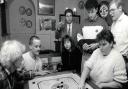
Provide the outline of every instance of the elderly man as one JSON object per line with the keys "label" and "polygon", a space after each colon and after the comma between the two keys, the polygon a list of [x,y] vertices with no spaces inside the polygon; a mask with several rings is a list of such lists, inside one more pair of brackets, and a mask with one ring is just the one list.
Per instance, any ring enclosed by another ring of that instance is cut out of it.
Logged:
{"label": "elderly man", "polygon": [[128,16],[124,14],[126,13],[123,12],[123,0],[112,0],[110,3],[110,14],[112,18],[113,22],[111,27],[111,31],[113,34],[115,39],[116,45],[116,47],[120,52],[123,56],[125,60],[127,68],[127,72],[128,70],[128,26],[127,22],[128,20]]}

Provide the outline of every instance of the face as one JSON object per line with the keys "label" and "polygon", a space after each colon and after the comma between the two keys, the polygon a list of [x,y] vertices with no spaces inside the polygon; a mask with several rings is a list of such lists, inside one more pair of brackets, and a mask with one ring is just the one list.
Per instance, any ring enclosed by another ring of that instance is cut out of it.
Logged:
{"label": "face", "polygon": [[120,13],[121,13],[120,7],[116,7],[118,6],[114,3],[110,4],[110,11],[109,9],[110,13],[111,16],[113,21],[115,21],[120,17]]}
{"label": "face", "polygon": [[69,22],[69,25],[72,21],[72,13],[68,12],[70,13],[66,13],[66,20],[68,24]]}
{"label": "face", "polygon": [[16,68],[20,68],[21,66],[22,60],[23,62],[23,57],[21,56],[15,61],[14,62]]}
{"label": "face", "polygon": [[38,39],[33,39],[33,42],[30,46],[30,48],[33,54],[35,55],[39,55],[39,53],[41,49],[41,41]]}
{"label": "face", "polygon": [[101,40],[99,43],[99,46],[101,51],[103,55],[103,56],[107,56],[110,52],[112,48],[113,44],[114,43],[109,43],[109,42],[105,40]]}
{"label": "face", "polygon": [[94,9],[87,10],[89,19],[92,20],[94,20],[97,15],[97,9],[93,8]]}
{"label": "face", "polygon": [[71,48],[71,42],[69,40],[65,40],[64,45],[65,49],[70,50]]}

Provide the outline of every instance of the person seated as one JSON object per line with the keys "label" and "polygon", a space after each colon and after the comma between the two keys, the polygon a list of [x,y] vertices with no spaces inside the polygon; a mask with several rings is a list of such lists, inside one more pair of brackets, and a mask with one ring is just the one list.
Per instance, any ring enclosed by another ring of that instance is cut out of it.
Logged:
{"label": "person seated", "polygon": [[0,89],[22,89],[23,87],[22,85],[22,87],[18,85],[18,82],[16,81],[18,77],[16,75],[18,74],[16,74],[17,72],[16,71],[21,68],[21,64],[22,60],[23,60],[22,55],[25,50],[25,45],[24,45],[18,41],[14,40],[8,40],[4,42],[1,48],[0,55]]}
{"label": "person seated", "polygon": [[80,74],[81,66],[81,60],[82,54],[79,49],[75,46],[74,42],[70,36],[69,35],[65,35],[62,39],[62,48],[61,52],[62,64],[62,71],[70,70],[74,70],[76,73]]}
{"label": "person seated", "polygon": [[23,59],[24,59],[22,63],[24,71],[25,73],[26,71],[26,76],[28,73],[29,77],[33,77],[37,75],[44,75],[51,72],[47,71],[43,71],[42,68],[43,63],[42,62],[39,56],[39,53],[41,49],[41,41],[39,37],[37,36],[31,36],[29,42],[29,49],[31,50],[23,54]]}
{"label": "person seated", "polygon": [[97,35],[97,39],[99,44],[99,48],[95,50],[89,59],[85,62],[83,71],[81,77],[79,87],[79,89],[83,89],[85,81],[89,78],[90,80],[91,81],[96,84],[99,88],[107,89],[112,88],[120,88],[124,85],[123,84],[127,82],[127,78],[126,67],[125,62],[121,54],[114,48],[114,44],[115,44],[114,38],[110,30],[103,30]]}

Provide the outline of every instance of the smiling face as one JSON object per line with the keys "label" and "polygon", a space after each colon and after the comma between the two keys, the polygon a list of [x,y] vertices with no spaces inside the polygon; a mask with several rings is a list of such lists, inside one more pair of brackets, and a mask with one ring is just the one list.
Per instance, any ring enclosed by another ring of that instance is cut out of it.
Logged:
{"label": "smiling face", "polygon": [[31,45],[30,46],[31,52],[35,55],[39,55],[39,53],[41,49],[41,41],[38,39],[33,39],[33,41]]}
{"label": "smiling face", "polygon": [[113,46],[113,43],[109,43],[109,42],[105,40],[101,40],[100,42],[99,40],[99,44],[100,50],[103,55],[103,56],[107,56],[110,52]]}

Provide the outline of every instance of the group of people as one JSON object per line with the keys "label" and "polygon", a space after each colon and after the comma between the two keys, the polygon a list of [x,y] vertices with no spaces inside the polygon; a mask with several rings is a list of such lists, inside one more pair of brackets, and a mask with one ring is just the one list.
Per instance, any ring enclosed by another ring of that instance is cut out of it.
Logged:
{"label": "group of people", "polygon": [[[127,23],[128,19],[128,16],[124,14],[123,9],[123,5],[122,0],[112,0],[110,3],[109,8],[109,12],[111,16],[113,21],[112,25],[110,29],[109,28],[107,24],[102,18],[98,16],[97,11],[98,13],[98,2],[95,0],[87,0],[85,4],[85,10],[86,8],[88,14],[88,18],[83,20],[81,24],[73,23],[73,12],[70,8],[65,11],[65,20],[60,22],[59,23],[57,27],[56,34],[56,38],[61,40],[61,52],[62,64],[61,71],[72,70],[82,76],[80,78],[79,89],[84,89],[85,83],[87,79],[88,79],[94,83],[100,88],[105,89],[109,89],[113,88],[114,89],[121,88],[127,83],[128,61],[128,27]],[[4,42],[1,48],[0,53],[0,89],[16,89],[20,87],[14,83],[17,83],[18,79],[16,81],[16,77],[21,79],[26,75],[30,77],[38,75],[44,75],[50,73],[49,71],[43,71],[42,68],[42,62],[40,58],[39,59],[39,55],[41,48],[41,41],[39,37],[37,36],[32,36],[29,41],[29,49],[31,50],[25,53],[25,45],[15,40],[9,40]],[[94,35],[92,31],[86,30],[86,29],[91,27],[96,28],[100,28],[100,30],[95,30],[96,35],[95,33]]]}
{"label": "group of people", "polygon": [[29,42],[29,49],[31,49],[27,52],[25,51],[26,47],[25,45],[20,42],[16,40],[8,40],[4,42],[1,48],[0,55],[0,89],[24,89],[24,80],[32,79],[34,77],[38,75],[45,75],[51,73],[50,71],[43,70],[42,64],[42,60],[39,58],[39,54],[41,49],[41,41],[39,37],[37,36],[31,36]]}
{"label": "group of people", "polygon": [[[82,71],[75,71],[81,75],[79,86],[80,89],[84,89],[84,86],[87,79],[88,79],[94,83],[99,87],[105,89],[115,89],[124,87],[125,84],[127,84],[128,64],[128,34],[127,29],[128,31],[128,26],[126,21],[128,20],[128,16],[124,13],[124,7],[123,9],[124,4],[123,0],[112,0],[109,5],[109,13],[113,21],[111,26],[108,26],[105,20],[101,18],[98,14],[98,2],[95,0],[87,0],[84,6],[87,11],[88,15],[88,18],[83,20],[80,25],[75,25],[74,27],[73,17],[73,13],[71,9],[67,9],[65,12],[65,17],[66,17],[65,21],[61,21],[58,25],[58,28],[56,33],[60,35],[56,36],[61,40],[61,50],[62,64],[64,64],[62,68],[68,70],[68,68],[74,70],[80,69]],[[71,48],[75,48],[76,50],[75,51]],[[96,29],[97,30],[92,30],[92,29]],[[74,42],[74,45],[71,44]],[[77,52],[77,57],[76,55]],[[80,67],[81,64],[81,69]]]}

